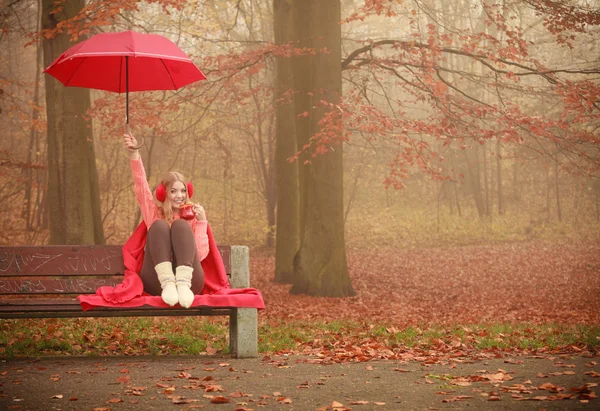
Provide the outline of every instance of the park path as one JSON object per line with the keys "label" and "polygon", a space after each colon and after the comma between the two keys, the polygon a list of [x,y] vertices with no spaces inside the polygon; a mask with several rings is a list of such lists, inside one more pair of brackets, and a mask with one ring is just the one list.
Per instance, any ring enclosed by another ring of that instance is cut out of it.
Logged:
{"label": "park path", "polygon": [[0,363],[0,409],[81,411],[144,410],[349,410],[386,410],[503,409],[526,410],[599,409],[600,400],[595,397],[600,379],[600,358],[580,356],[506,356],[502,358],[492,358],[475,361],[457,358],[448,362],[429,365],[425,362],[373,361],[323,365],[315,357],[293,356],[277,356],[243,360],[211,356],[183,357],[73,357],[5,360]]}

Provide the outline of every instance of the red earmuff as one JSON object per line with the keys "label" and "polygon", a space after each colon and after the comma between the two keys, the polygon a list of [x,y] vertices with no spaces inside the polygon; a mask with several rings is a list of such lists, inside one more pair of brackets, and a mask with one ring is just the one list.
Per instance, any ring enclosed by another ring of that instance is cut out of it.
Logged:
{"label": "red earmuff", "polygon": [[[162,183],[157,186],[155,193],[156,199],[161,203],[165,201],[166,197],[166,190],[163,184]],[[188,198],[192,198],[194,190],[192,185],[190,181],[186,183],[187,187],[187,192]]]}

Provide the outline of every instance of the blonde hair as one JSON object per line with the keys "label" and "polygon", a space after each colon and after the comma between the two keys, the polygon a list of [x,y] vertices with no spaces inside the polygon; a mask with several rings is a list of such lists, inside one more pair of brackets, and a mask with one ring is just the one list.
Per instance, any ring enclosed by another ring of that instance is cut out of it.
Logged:
{"label": "blonde hair", "polygon": [[160,182],[165,188],[165,199],[163,203],[158,202],[162,215],[163,219],[167,221],[170,226],[173,221],[173,215],[172,204],[170,195],[171,189],[173,185],[176,181],[180,181],[184,184],[186,191],[186,197],[183,202],[187,204],[191,203],[189,196],[186,180],[182,174],[174,171],[170,171],[164,175]]}

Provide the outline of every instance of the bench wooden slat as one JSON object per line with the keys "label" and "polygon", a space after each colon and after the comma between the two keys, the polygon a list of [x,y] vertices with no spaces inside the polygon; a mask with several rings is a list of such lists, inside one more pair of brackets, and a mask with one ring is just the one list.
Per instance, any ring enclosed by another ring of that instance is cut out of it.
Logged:
{"label": "bench wooden slat", "polygon": [[75,275],[88,274],[92,275],[123,274],[124,270],[122,251],[122,246],[36,246],[0,247],[0,276],[31,275]]}
{"label": "bench wooden slat", "polygon": [[[118,245],[98,246],[78,246],[58,245],[56,246],[18,246],[14,247],[0,246],[0,277],[36,275],[62,275],[67,276],[72,275],[76,276],[89,275],[118,275],[124,273],[124,269],[122,253],[122,246]],[[230,246],[217,246],[222,257],[227,274],[230,274]]]}
{"label": "bench wooden slat", "polygon": [[78,300],[74,298],[56,298],[53,299],[5,300],[0,303],[0,318],[59,318],[100,317],[167,316],[196,316],[200,315],[205,316],[230,315],[235,312],[236,308],[194,307],[187,309],[170,309],[158,308],[147,306],[131,308],[98,308],[85,312],[82,311]]}
{"label": "bench wooden slat", "polygon": [[35,277],[28,277],[24,278],[16,277],[11,277],[7,279],[0,279],[0,296],[5,295],[11,295],[15,294],[26,297],[30,295],[57,294],[72,294],[76,295],[85,294],[93,294],[100,286],[115,286],[119,284],[123,281],[123,276],[109,276],[103,277],[99,276],[95,276],[91,278],[70,276],[61,278]]}
{"label": "bench wooden slat", "polygon": [[74,297],[72,298],[35,298],[21,299],[6,299],[0,301],[0,311],[7,311],[16,307],[32,307],[53,308],[59,307],[76,308],[81,311],[81,307],[78,300]]}

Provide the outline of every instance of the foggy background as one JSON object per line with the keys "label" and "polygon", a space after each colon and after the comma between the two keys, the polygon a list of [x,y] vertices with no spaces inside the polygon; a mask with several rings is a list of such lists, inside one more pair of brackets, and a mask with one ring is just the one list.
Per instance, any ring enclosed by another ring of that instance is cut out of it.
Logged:
{"label": "foggy background", "polygon": [[[551,82],[541,74],[512,76],[491,71],[480,59],[458,53],[427,54],[383,45],[359,56],[341,70],[348,140],[344,145],[344,210],[347,250],[391,244],[405,247],[535,239],[550,240],[575,238],[597,240],[600,233],[600,181],[598,177],[598,93],[600,42],[597,26],[551,33],[552,23],[527,1],[343,1],[342,6],[342,60],[364,45],[386,39],[437,45],[475,54],[484,49],[499,57],[542,71],[557,70]],[[107,17],[109,24],[90,32],[132,30],[165,35],[183,49],[209,78],[175,92],[130,93],[130,114],[134,135],[147,139],[141,153],[152,187],[166,170],[178,170],[195,184],[195,199],[205,207],[217,242],[255,247],[274,247],[275,103],[276,74],[274,53],[264,49],[275,41],[272,0],[203,1],[180,2],[181,10],[142,2],[137,10],[124,10]],[[0,64],[0,244],[42,244],[48,242],[45,104],[41,46],[34,41],[40,28],[40,1],[1,1]],[[92,90],[92,107],[88,114],[93,131],[101,199],[102,223],[107,244],[123,244],[139,221],[127,155],[122,145],[126,96]],[[444,70],[430,73],[434,82],[429,85],[418,62],[436,60]],[[498,63],[498,70],[524,72],[518,66]],[[464,103],[462,112],[448,103],[447,97]],[[562,118],[570,127],[561,128],[551,122]],[[594,2],[573,2],[589,11]],[[493,13],[506,18],[489,25]],[[576,102],[568,92],[575,89],[581,98]],[[482,112],[488,104],[497,110],[492,114]],[[472,104],[471,116],[465,115],[468,102]]]}

